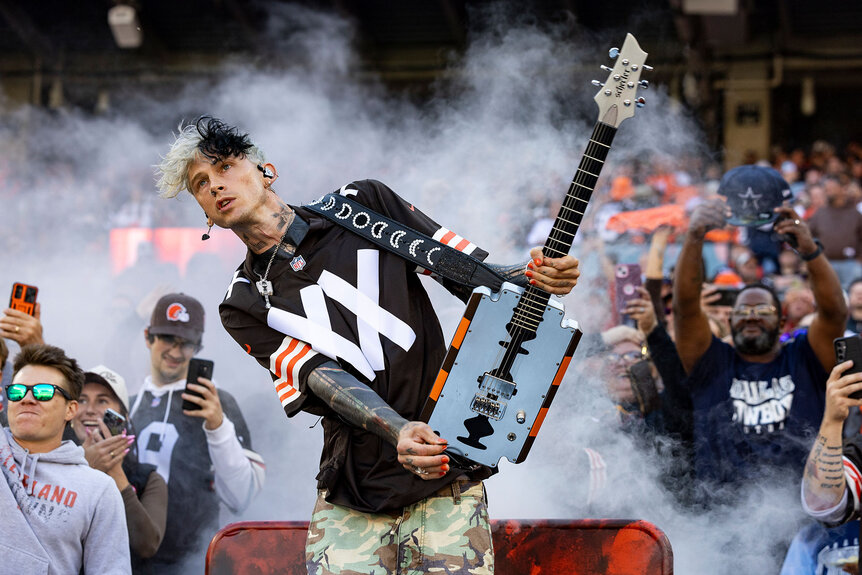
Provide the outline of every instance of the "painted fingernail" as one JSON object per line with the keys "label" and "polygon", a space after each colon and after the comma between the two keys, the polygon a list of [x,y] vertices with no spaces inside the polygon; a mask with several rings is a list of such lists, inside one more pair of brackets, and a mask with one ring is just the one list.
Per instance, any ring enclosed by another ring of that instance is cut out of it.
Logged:
{"label": "painted fingernail", "polygon": [[442,477],[446,475],[446,472],[440,472],[439,475],[439,477]]}
{"label": "painted fingernail", "polygon": [[128,448],[126,448],[123,453],[126,454],[131,450]]}
{"label": "painted fingernail", "polygon": [[531,279],[530,281],[529,279],[529,283],[532,285],[536,285],[537,283],[535,279]]}
{"label": "painted fingernail", "polygon": [[532,269],[535,267],[533,262],[532,261],[527,264],[527,268]]}
{"label": "painted fingernail", "polygon": [[133,437],[129,438],[127,438],[127,444],[131,445],[135,441]]}
{"label": "painted fingernail", "polygon": [[121,434],[122,436],[126,436],[127,434],[127,430],[124,429]]}
{"label": "painted fingernail", "polygon": [[527,270],[526,272],[525,270],[525,275],[530,278],[533,277],[533,272],[529,270]]}
{"label": "painted fingernail", "polygon": [[449,470],[449,466],[447,465],[443,465],[441,468],[443,472],[448,472]]}
{"label": "painted fingernail", "polygon": [[542,264],[542,259],[540,258],[535,258],[534,261],[537,266],[543,265]]}
{"label": "painted fingernail", "polygon": [[449,462],[449,458],[445,456],[442,458],[442,462],[443,464],[447,464]]}

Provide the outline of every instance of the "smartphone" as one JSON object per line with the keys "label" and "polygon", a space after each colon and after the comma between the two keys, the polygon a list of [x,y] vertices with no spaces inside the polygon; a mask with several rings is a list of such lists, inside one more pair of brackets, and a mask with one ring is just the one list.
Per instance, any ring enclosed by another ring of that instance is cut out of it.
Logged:
{"label": "smartphone", "polygon": [[37,287],[21,283],[14,283],[12,289],[9,307],[16,310],[26,313],[32,316],[35,315],[36,300],[38,292]]}
{"label": "smartphone", "polygon": [[103,416],[103,422],[109,430],[112,435],[117,435],[122,432],[125,427],[126,422],[126,418],[111,408],[107,408]]}
{"label": "smartphone", "polygon": [[733,307],[740,290],[738,288],[720,287],[715,292],[720,294],[720,298],[716,301],[709,304],[712,306],[720,306]]}
{"label": "smartphone", "polygon": [[643,296],[638,292],[637,288],[641,286],[641,269],[639,264],[618,264],[615,269],[615,279],[616,301],[617,309],[620,314],[624,316],[624,311],[629,301],[633,299],[639,299]]}
{"label": "smartphone", "polygon": [[[200,393],[193,391],[188,388],[188,383],[199,384],[198,377],[202,377],[211,380],[213,372],[214,362],[210,360],[198,358],[191,358],[189,365],[185,392],[198,397],[202,397]],[[200,406],[187,400],[183,400],[182,409],[190,411],[201,410]]]}
{"label": "smartphone", "polygon": [[[846,374],[862,372],[862,338],[858,335],[852,335],[834,339],[834,344],[836,359],[836,364],[849,360],[853,360],[853,364],[848,370],[844,372]],[[862,398],[862,391],[851,393],[849,397],[856,399]]]}
{"label": "smartphone", "polygon": [[643,416],[657,409],[659,404],[659,395],[657,385],[652,373],[652,368],[650,362],[645,359],[631,365],[628,369],[632,389],[640,410]]}

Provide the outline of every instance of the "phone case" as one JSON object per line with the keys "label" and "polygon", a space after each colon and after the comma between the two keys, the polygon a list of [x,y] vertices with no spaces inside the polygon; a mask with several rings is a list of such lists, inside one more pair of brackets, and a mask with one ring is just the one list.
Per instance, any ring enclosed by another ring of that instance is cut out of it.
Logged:
{"label": "phone case", "polygon": [[621,316],[628,302],[633,299],[638,299],[642,296],[636,289],[641,286],[641,269],[639,264],[620,264],[616,266],[615,273],[616,307]]}
{"label": "phone case", "polygon": [[110,431],[112,435],[117,435],[123,431],[127,419],[120,414],[111,409],[107,409],[103,416],[103,421]]}
{"label": "phone case", "polygon": [[[853,364],[845,373],[845,374],[862,372],[862,338],[856,335],[834,339],[834,344],[836,359],[836,364],[842,363],[848,360],[852,360]],[[856,399],[862,398],[862,391],[851,393],[849,397]]]}
{"label": "phone case", "polygon": [[[197,378],[200,377],[211,380],[213,371],[214,363],[212,360],[197,358],[191,358],[189,365],[185,392],[198,397],[202,397],[200,393],[193,391],[188,388],[189,383],[199,384]],[[183,400],[182,407],[183,410],[191,411],[200,410],[201,408],[199,405],[187,400]]]}
{"label": "phone case", "polygon": [[35,308],[38,291],[37,287],[21,283],[14,283],[12,289],[9,307],[16,310],[21,311],[30,315],[35,315]]}

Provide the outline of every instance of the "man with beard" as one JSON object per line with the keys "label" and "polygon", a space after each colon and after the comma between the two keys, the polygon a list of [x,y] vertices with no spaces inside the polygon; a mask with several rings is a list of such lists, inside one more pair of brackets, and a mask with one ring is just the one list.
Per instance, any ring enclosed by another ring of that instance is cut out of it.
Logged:
{"label": "man with beard", "polygon": [[695,472],[698,480],[740,486],[750,479],[762,478],[769,469],[777,469],[780,476],[794,482],[802,472],[810,442],[817,430],[825,406],[825,384],[834,360],[833,339],[842,336],[847,315],[847,309],[838,278],[805,224],[787,207],[776,207],[775,232],[795,238],[798,252],[807,265],[818,311],[808,331],[782,344],[779,338],[782,322],[780,301],[775,292],[763,284],[751,284],[742,289],[736,299],[731,316],[732,346],[713,337],[700,302],[704,271],[702,251],[706,232],[724,227],[730,214],[730,207],[722,199],[703,203],[693,212],[676,268],[673,302],[679,355],[688,377],[685,383],[691,396],[694,410]]}

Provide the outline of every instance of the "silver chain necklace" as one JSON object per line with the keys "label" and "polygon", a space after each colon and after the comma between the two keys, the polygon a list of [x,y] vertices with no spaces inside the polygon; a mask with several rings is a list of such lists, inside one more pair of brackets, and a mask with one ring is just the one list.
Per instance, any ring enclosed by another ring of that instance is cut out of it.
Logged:
{"label": "silver chain necklace", "polygon": [[284,239],[287,235],[290,226],[288,224],[287,228],[281,237],[270,258],[265,271],[263,275],[256,273],[260,279],[255,285],[260,294],[264,297],[266,310],[271,308],[269,296],[273,295],[273,291],[272,282],[267,279],[272,265],[278,251],[283,246]]}

